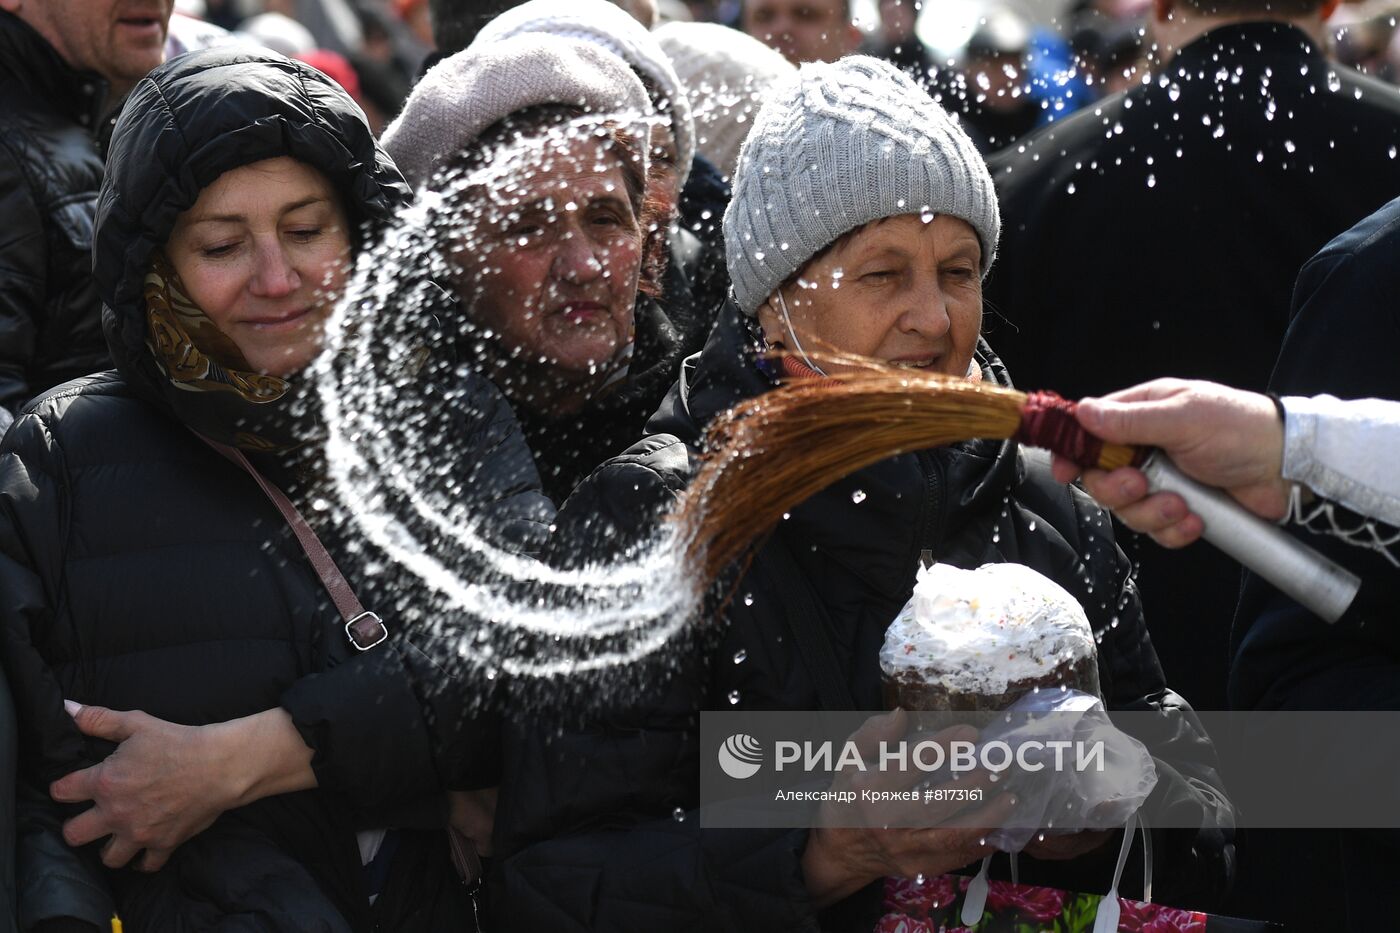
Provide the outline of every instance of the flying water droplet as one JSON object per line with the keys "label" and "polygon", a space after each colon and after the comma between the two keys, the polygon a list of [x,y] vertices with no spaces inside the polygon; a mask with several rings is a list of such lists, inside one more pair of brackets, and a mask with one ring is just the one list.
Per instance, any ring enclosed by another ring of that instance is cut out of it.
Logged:
{"label": "flying water droplet", "polygon": [[858,489],[852,492],[851,497],[852,503],[859,504],[866,500],[867,494],[862,490]]}
{"label": "flying water droplet", "polygon": [[745,649],[740,649],[733,655],[733,660],[736,665],[741,664],[747,659],[747,653]]}
{"label": "flying water droplet", "polygon": [[740,701],[741,695],[739,690],[736,689],[729,692],[727,696],[728,702],[732,705],[737,705]]}

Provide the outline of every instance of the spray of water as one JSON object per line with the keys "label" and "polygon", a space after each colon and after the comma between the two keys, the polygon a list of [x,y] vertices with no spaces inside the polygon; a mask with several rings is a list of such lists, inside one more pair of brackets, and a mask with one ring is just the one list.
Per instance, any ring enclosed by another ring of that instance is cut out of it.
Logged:
{"label": "spray of water", "polygon": [[[403,212],[394,227],[359,252],[349,286],[327,328],[327,346],[314,371],[326,429],[329,475],[337,504],[360,538],[382,553],[395,574],[409,574],[415,591],[431,595],[430,623],[423,634],[441,642],[469,672],[537,679],[595,672],[636,661],[672,642],[694,613],[700,594],[683,561],[684,543],[669,525],[613,563],[565,571],[503,549],[492,532],[490,509],[465,504],[497,478],[472,472],[485,453],[463,445],[481,414],[465,410],[463,383],[477,377],[478,356],[496,336],[473,325],[449,290],[461,287],[452,255],[480,248],[470,237],[486,213],[508,209],[541,144],[538,137],[471,170],[445,177]],[[589,125],[574,120],[543,135],[553,145],[596,129],[597,117]],[[433,365],[447,378],[424,378]]]}

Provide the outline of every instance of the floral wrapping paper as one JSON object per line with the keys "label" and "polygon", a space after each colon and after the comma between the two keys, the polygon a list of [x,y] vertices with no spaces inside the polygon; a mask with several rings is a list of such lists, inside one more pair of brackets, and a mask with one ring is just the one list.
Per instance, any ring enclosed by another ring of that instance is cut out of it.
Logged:
{"label": "floral wrapping paper", "polygon": [[[986,908],[980,921],[970,927],[963,925],[960,917],[963,895],[972,879],[963,876],[944,875],[922,882],[896,878],[886,878],[884,913],[874,933],[1092,933],[1097,908],[1102,896],[998,881],[990,881]],[[1207,933],[1207,914],[1120,898],[1121,912],[1118,933]]]}

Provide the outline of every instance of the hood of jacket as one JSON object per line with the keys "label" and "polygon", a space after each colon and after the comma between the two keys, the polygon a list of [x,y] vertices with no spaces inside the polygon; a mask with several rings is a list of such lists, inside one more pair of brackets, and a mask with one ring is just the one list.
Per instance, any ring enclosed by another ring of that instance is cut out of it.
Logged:
{"label": "hood of jacket", "polygon": [[[993,503],[1007,497],[1026,474],[1017,443],[1007,440],[972,440],[939,448],[897,455],[863,469],[835,483],[792,510],[782,527],[797,541],[816,546],[878,591],[899,594],[911,588],[921,551],[951,540],[975,517],[984,515]],[[761,348],[749,322],[731,301],[725,306],[704,350],[683,363],[679,379],[647,426],[647,434],[670,434],[698,449],[710,420],[734,405],[777,386],[776,370],[759,359]],[[1010,387],[1011,381],[1002,362],[981,338],[974,353],[986,381]]]}
{"label": "hood of jacket", "polygon": [[[149,347],[144,282],[155,254],[165,245],[179,214],[192,206],[203,189],[229,170],[267,159],[288,156],[313,166],[325,174],[340,193],[356,234],[389,221],[412,193],[386,153],[377,144],[360,110],[338,86],[314,68],[272,53],[228,48],[183,54],[153,71],[137,85],[127,100],[112,137],[107,171],[97,205],[94,239],[94,276],[104,304],[103,324],[116,367],[133,390],[199,432],[229,442],[242,429],[276,414],[231,392],[191,392],[177,387],[165,374]],[[285,396],[275,407],[295,401]]]}

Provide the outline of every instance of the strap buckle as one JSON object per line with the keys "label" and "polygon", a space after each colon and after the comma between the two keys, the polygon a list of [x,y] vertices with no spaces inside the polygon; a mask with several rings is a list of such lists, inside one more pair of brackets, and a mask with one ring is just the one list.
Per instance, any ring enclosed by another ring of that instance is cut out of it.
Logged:
{"label": "strap buckle", "polygon": [[368,651],[388,638],[388,628],[376,613],[366,610],[345,623],[345,632],[350,642],[358,651]]}

